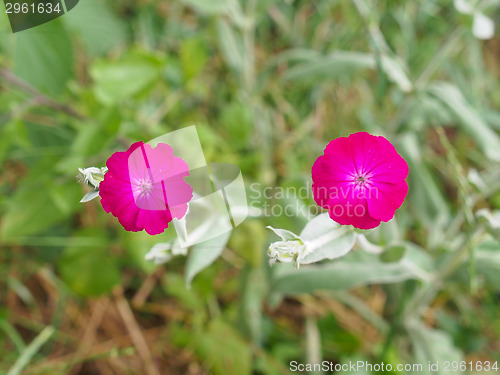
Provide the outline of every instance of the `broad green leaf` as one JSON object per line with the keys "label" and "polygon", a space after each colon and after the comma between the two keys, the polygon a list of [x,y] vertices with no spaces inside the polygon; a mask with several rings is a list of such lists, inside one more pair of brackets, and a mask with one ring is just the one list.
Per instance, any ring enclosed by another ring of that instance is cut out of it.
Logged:
{"label": "broad green leaf", "polygon": [[205,64],[207,60],[207,55],[204,43],[199,39],[188,39],[181,44],[180,51],[180,60],[182,65],[182,69],[185,81],[189,81],[189,80],[197,75],[205,68]]}
{"label": "broad green leaf", "polygon": [[6,212],[3,217],[0,235],[4,242],[15,242],[16,237],[26,236],[40,233],[66,218],[78,208],[78,202],[81,198],[81,187],[73,180],[60,185],[46,179],[36,179],[23,182],[19,190],[9,199]]}
{"label": "broad green leaf", "polygon": [[195,245],[190,250],[186,266],[185,278],[187,285],[190,285],[194,277],[201,271],[213,263],[220,255],[223,251],[230,237],[230,233],[225,233],[225,234]]}
{"label": "broad green leaf", "polygon": [[95,296],[110,293],[113,287],[121,282],[121,278],[120,271],[110,251],[105,232],[95,229],[90,228],[79,231],[75,236],[90,236],[102,238],[101,244],[97,244],[91,247],[71,244],[65,249],[58,264],[58,269],[64,282],[76,293],[84,297]]}
{"label": "broad green leaf", "polygon": [[124,99],[129,98],[143,90],[156,84],[161,77],[161,71],[163,67],[163,61],[155,55],[138,52],[131,52],[117,61],[99,60],[91,67],[91,74],[95,82],[95,93],[98,100],[105,104],[116,104]]}
{"label": "broad green leaf", "polygon": [[414,279],[420,277],[420,271],[411,263],[407,263],[404,257],[400,262],[388,263],[381,262],[376,255],[359,252],[353,252],[340,259],[325,265],[318,265],[305,267],[300,270],[294,269],[287,265],[276,265],[277,271],[272,286],[272,291],[287,294],[311,293],[317,290],[337,290],[348,289],[355,286],[371,284],[394,283],[410,279]]}
{"label": "broad green leaf", "polygon": [[105,148],[106,143],[112,138],[114,139],[116,135],[111,135],[103,130],[103,127],[92,123],[83,122],[78,125],[78,131],[71,145],[71,151],[72,155],[91,156],[98,154],[101,150]]}
{"label": "broad green leaf", "polygon": [[456,117],[461,126],[477,143],[489,159],[496,161],[500,161],[500,139],[498,135],[488,124],[482,117],[480,113],[470,104],[466,100],[460,91],[455,85],[444,82],[434,84],[429,88],[429,92],[434,95],[443,102]]}
{"label": "broad green leaf", "polygon": [[380,260],[383,262],[390,263],[399,261],[404,257],[406,249],[405,246],[401,245],[395,245],[391,246],[382,253],[380,255]]}
{"label": "broad green leaf", "polygon": [[121,46],[127,39],[126,29],[124,23],[116,17],[114,13],[109,10],[105,2],[94,0],[83,0],[73,9],[62,18],[67,28],[76,32],[81,38],[87,50],[94,54],[102,54],[106,53],[111,49]]}
{"label": "broad green leaf", "polygon": [[67,82],[73,77],[73,69],[74,59],[72,45],[67,31],[63,26],[59,19],[57,19],[39,26],[33,29],[23,31],[15,34],[14,65],[14,70],[15,74],[42,92],[51,95],[59,95],[63,93],[66,87]]}

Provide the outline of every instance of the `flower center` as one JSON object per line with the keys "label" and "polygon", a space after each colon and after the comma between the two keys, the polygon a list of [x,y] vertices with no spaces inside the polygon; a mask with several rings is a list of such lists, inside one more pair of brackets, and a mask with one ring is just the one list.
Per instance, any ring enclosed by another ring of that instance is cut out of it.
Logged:
{"label": "flower center", "polygon": [[140,190],[142,194],[150,194],[152,189],[152,184],[150,180],[147,180],[143,179],[145,180],[140,180],[138,186],[139,184],[139,190]]}
{"label": "flower center", "polygon": [[362,174],[361,174],[357,176],[356,176],[354,180],[355,184],[359,186],[364,186],[367,179],[366,175]]}

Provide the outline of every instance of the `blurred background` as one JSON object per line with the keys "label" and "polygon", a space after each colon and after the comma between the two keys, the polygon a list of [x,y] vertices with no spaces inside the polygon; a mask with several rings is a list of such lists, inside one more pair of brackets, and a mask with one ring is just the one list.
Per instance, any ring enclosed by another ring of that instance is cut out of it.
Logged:
{"label": "blurred background", "polygon": [[[500,19],[499,0],[344,1],[336,0],[123,0],[119,1],[83,0],[67,15],[33,29],[13,34],[1,4],[0,34],[0,374],[180,374],[201,375],[290,374],[290,360],[302,363],[365,361],[372,363],[426,363],[430,361],[500,361],[500,255],[498,210],[500,206],[500,37],[493,27]],[[297,214],[287,216],[261,212],[235,229],[221,256],[186,283],[186,266],[190,259],[179,255],[160,267],[143,258],[153,245],[175,238],[173,229],[159,236],[124,231],[115,218],[105,213],[97,199],[85,204],[78,202],[90,190],[75,179],[79,167],[102,167],[113,152],[126,150],[133,141],[145,141],[195,123],[208,161],[235,163],[241,168],[252,207],[261,208],[266,203],[297,208]],[[305,266],[298,271],[268,266],[267,247],[278,238],[266,228],[267,224],[300,233],[315,206],[311,195],[276,194],[276,189],[310,187],[310,167],[331,139],[362,130],[387,137],[408,161],[410,193],[394,220],[369,233],[371,243],[383,249],[383,256],[358,259],[359,245],[346,263]],[[429,277],[415,278],[400,267],[413,261]],[[448,267],[455,253],[464,256]]]}

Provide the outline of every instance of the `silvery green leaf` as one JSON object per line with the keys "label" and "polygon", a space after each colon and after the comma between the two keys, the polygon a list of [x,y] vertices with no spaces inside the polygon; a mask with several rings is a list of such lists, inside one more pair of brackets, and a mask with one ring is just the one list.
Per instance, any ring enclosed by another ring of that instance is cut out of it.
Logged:
{"label": "silvery green leaf", "polygon": [[79,201],[82,203],[88,202],[94,199],[99,196],[99,191],[97,190],[93,190],[89,192]]}
{"label": "silvery green leaf", "polygon": [[368,53],[345,51],[335,51],[327,56],[318,56],[315,60],[311,59],[308,61],[298,64],[287,70],[283,76],[284,80],[335,79],[342,77],[361,69],[372,69],[376,67],[376,62],[372,54]]}
{"label": "silvery green leaf", "polygon": [[490,39],[494,36],[495,26],[493,20],[483,14],[479,12],[474,15],[472,28],[472,32],[475,37],[482,40],[486,40]]}
{"label": "silvery green leaf", "polygon": [[[459,349],[455,347],[451,336],[445,332],[427,327],[422,322],[411,322],[408,326],[408,330],[413,347],[415,362],[424,364],[421,373],[427,375],[443,375],[448,373],[443,365],[446,360],[451,363],[455,362],[460,363],[463,359],[463,355]],[[433,364],[438,362],[440,366],[433,371],[429,370],[428,362]],[[455,371],[454,374],[460,374],[463,372]]]}
{"label": "silvery green leaf", "polygon": [[430,254],[425,250],[421,247],[417,245],[412,242],[403,242],[402,244],[406,248],[404,257],[399,261],[404,265],[415,275],[420,279],[425,281],[431,280],[431,273],[435,270],[436,266],[434,260]]}
{"label": "silvery green leaf", "polygon": [[500,211],[496,211],[492,212],[487,209],[481,209],[476,212],[476,216],[479,218],[483,219],[487,223],[488,227],[494,230],[500,231]]}
{"label": "silvery green leaf", "polygon": [[209,0],[211,1],[203,0],[183,0],[184,4],[191,6],[199,12],[205,14],[218,14],[227,12],[229,8],[228,1],[226,0]]}
{"label": "silvery green leaf", "polygon": [[485,223],[487,229],[490,234],[495,237],[500,238],[500,211],[494,211],[492,212],[486,209],[481,209],[476,212],[476,216]]}
{"label": "silvery green leaf", "polygon": [[402,136],[399,144],[401,152],[408,164],[411,172],[409,176],[409,184],[414,187],[409,191],[411,198],[415,203],[416,213],[424,223],[432,223],[432,225],[427,224],[429,236],[427,242],[431,248],[442,241],[442,234],[449,222],[451,214],[447,201],[441,187],[437,184],[429,167],[422,159],[422,154],[419,140],[416,133],[408,132]]}
{"label": "silvery green leaf", "polygon": [[338,229],[339,225],[330,218],[328,213],[322,213],[309,221],[306,225],[302,231],[300,235],[305,241],[312,241],[321,236],[327,232],[334,231]]}
{"label": "silvery green leaf", "polygon": [[413,89],[413,85],[408,76],[405,68],[402,62],[397,59],[397,57],[392,57],[388,55],[383,55],[381,61],[382,59],[382,68],[392,82],[396,83],[403,92],[409,92]]}
{"label": "silvery green leaf", "polygon": [[169,252],[171,248],[171,243],[156,243],[145,256],[145,260],[152,261],[156,264],[163,264],[171,260],[172,256]]}
{"label": "silvery green leaf", "polygon": [[383,262],[389,263],[396,262],[400,261],[404,256],[406,251],[406,247],[403,245],[399,244],[395,244],[386,248],[380,255],[380,260]]}
{"label": "silvery green leaf", "polygon": [[492,238],[489,238],[479,245],[475,253],[475,258],[476,262],[477,272],[485,277],[490,284],[497,288],[500,288],[500,243]]}
{"label": "silvery green leaf", "polygon": [[325,259],[334,259],[343,256],[349,252],[354,245],[356,236],[352,228],[341,226],[333,221],[329,216],[327,212],[319,215],[311,220],[302,231],[300,236],[305,243],[306,247],[305,251],[299,259],[301,264],[310,264]]}
{"label": "silvery green leaf", "polygon": [[187,248],[181,248],[179,244],[178,240],[171,242],[164,242],[155,244],[145,256],[145,260],[152,261],[156,264],[162,264],[166,263],[171,260],[174,256],[181,255],[187,255]]}
{"label": "silvery green leaf", "polygon": [[467,175],[467,179],[472,186],[480,192],[484,192],[488,189],[487,188],[486,184],[483,179],[479,173],[476,168],[472,168],[468,171]]}
{"label": "silvery green leaf", "polygon": [[342,290],[357,286],[372,284],[395,283],[411,279],[419,279],[423,276],[422,272],[404,257],[401,261],[392,263],[383,263],[378,259],[378,255],[358,251],[350,253],[334,262],[318,265],[311,265],[297,272],[286,264],[277,264],[272,288],[274,292],[286,294],[311,293],[317,290]]}
{"label": "silvery green leaf", "polygon": [[480,113],[471,105],[467,101],[460,90],[455,86],[451,84],[443,82],[439,82],[430,86],[429,92],[434,95],[445,104],[447,105],[449,109],[455,116],[459,123],[465,131],[469,133],[486,155],[490,159],[494,161],[500,161],[500,139],[498,135],[482,117]]}
{"label": "silvery green leaf", "polygon": [[220,49],[228,65],[238,72],[244,70],[245,61],[244,52],[242,48],[243,42],[240,34],[225,20],[221,18],[218,20],[217,27],[218,36]]}
{"label": "silvery green leaf", "polygon": [[230,232],[228,232],[204,242],[198,243],[191,248],[186,265],[185,278],[186,284],[189,286],[196,275],[205,268],[212,264],[220,255],[223,251],[230,237]]}
{"label": "silvery green leaf", "polygon": [[[373,54],[367,53],[337,50],[326,56],[318,55],[316,51],[300,50],[300,55],[302,62],[290,68],[282,77],[286,80],[299,80],[336,79],[347,75],[361,69],[373,69],[377,66],[375,58]],[[400,87],[402,91],[407,92],[411,91],[413,86],[401,61],[395,56],[383,55],[381,61],[382,68],[389,78]],[[295,58],[297,54],[289,56]],[[290,55],[284,54],[285,58]]]}
{"label": "silvery green leaf", "polygon": [[275,66],[285,62],[289,63],[294,62],[298,62],[313,61],[319,59],[321,56],[320,52],[314,50],[302,48],[297,48],[295,49],[288,49],[274,57],[270,59],[269,64],[271,66]]}

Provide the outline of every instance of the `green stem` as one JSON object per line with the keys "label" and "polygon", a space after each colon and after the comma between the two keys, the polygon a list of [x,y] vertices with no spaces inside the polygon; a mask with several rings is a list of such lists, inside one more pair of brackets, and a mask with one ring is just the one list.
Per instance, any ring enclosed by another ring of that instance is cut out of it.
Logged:
{"label": "green stem", "polygon": [[[321,344],[321,338],[319,330],[317,324],[316,318],[307,315],[305,323],[306,338],[307,356],[307,363],[315,364],[321,362],[322,355]],[[319,374],[322,372],[314,371],[315,374]]]}
{"label": "green stem", "polygon": [[20,356],[15,363],[9,370],[6,375],[17,375],[21,374],[23,369],[27,366],[34,356],[38,353],[40,349],[51,337],[54,334],[55,330],[52,326],[46,326],[42,331],[23,351]]}

